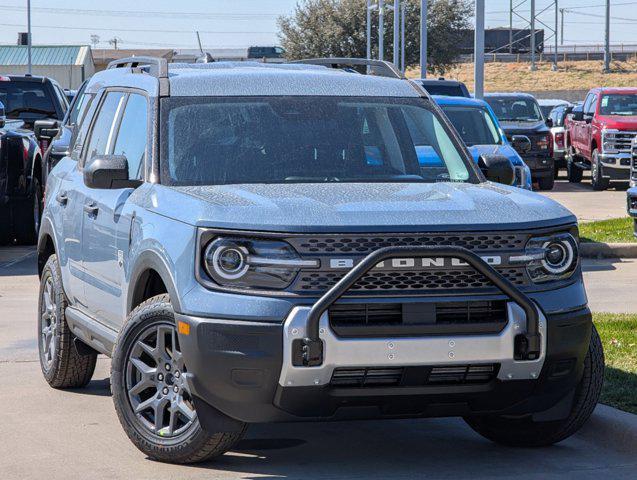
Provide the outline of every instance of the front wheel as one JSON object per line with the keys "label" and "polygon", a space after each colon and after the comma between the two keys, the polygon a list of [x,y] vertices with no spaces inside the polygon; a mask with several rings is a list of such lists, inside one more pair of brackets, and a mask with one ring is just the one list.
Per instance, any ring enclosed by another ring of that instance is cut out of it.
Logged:
{"label": "front wheel", "polygon": [[583,376],[576,390],[569,416],[565,420],[542,422],[534,422],[531,417],[517,418],[498,416],[470,417],[464,419],[472,429],[486,438],[494,442],[510,446],[521,447],[538,447],[551,445],[566,439],[578,431],[590,417],[598,401],[602,389],[604,373],[604,357],[602,343],[595,327],[593,325],[589,349],[585,358]]}
{"label": "front wheel", "polygon": [[575,165],[572,153],[567,160],[567,178],[570,183],[581,183],[583,176],[583,169]]}
{"label": "front wheel", "polygon": [[538,182],[539,190],[544,191],[549,191],[553,189],[554,187],[555,178],[552,176],[546,176],[548,177],[543,177],[539,178]]}
{"label": "front wheel", "polygon": [[609,179],[603,177],[603,167],[599,158],[598,150],[594,149],[592,154],[591,167],[591,180],[593,189],[597,191],[602,191],[608,188],[610,183]]}
{"label": "front wheel", "polygon": [[139,450],[151,458],[168,463],[194,463],[204,461],[223,454],[232,448],[241,438],[245,429],[239,433],[209,432],[203,429],[199,421],[186,377],[187,367],[184,362],[175,325],[174,314],[168,295],[164,294],[151,298],[132,311],[117,340],[112,361],[111,385],[115,407],[121,424],[129,438]]}

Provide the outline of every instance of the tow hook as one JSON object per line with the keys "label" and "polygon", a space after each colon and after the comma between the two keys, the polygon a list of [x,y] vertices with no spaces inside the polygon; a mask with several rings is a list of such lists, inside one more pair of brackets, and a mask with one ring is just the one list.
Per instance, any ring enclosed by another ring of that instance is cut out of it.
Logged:
{"label": "tow hook", "polygon": [[324,346],[322,340],[312,340],[308,338],[294,340],[292,346],[292,364],[295,366],[303,366],[307,367],[320,366],[322,363]]}

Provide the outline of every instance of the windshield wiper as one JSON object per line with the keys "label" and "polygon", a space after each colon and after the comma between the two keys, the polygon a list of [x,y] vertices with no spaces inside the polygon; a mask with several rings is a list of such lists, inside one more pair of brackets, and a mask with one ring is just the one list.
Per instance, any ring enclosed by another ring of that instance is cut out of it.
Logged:
{"label": "windshield wiper", "polygon": [[9,112],[6,113],[7,116],[14,115],[22,113],[30,113],[43,114],[49,116],[53,116],[55,112],[52,112],[36,108],[26,107],[22,107],[24,108],[18,108],[14,109]]}

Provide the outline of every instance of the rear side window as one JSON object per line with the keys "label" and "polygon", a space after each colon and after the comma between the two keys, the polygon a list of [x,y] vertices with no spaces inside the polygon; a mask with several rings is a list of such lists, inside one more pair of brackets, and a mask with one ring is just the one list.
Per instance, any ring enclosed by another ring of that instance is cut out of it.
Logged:
{"label": "rear side window", "polygon": [[89,162],[97,156],[110,153],[115,135],[116,120],[120,112],[124,102],[125,94],[121,92],[109,92],[101,105],[95,121],[92,128],[85,151],[85,163]]}
{"label": "rear side window", "polygon": [[147,100],[144,96],[136,94],[131,94],[128,99],[120,125],[118,134],[113,154],[126,156],[128,162],[130,179],[143,179],[143,167],[146,157],[147,135],[148,124],[147,117]]}

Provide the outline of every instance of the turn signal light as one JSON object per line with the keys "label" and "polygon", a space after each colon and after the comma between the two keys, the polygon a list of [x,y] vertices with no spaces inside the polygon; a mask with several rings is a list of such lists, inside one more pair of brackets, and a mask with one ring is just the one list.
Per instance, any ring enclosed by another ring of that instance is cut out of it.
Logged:
{"label": "turn signal light", "polygon": [[178,321],[178,332],[183,335],[189,335],[190,333],[190,325],[187,323],[182,321]]}

